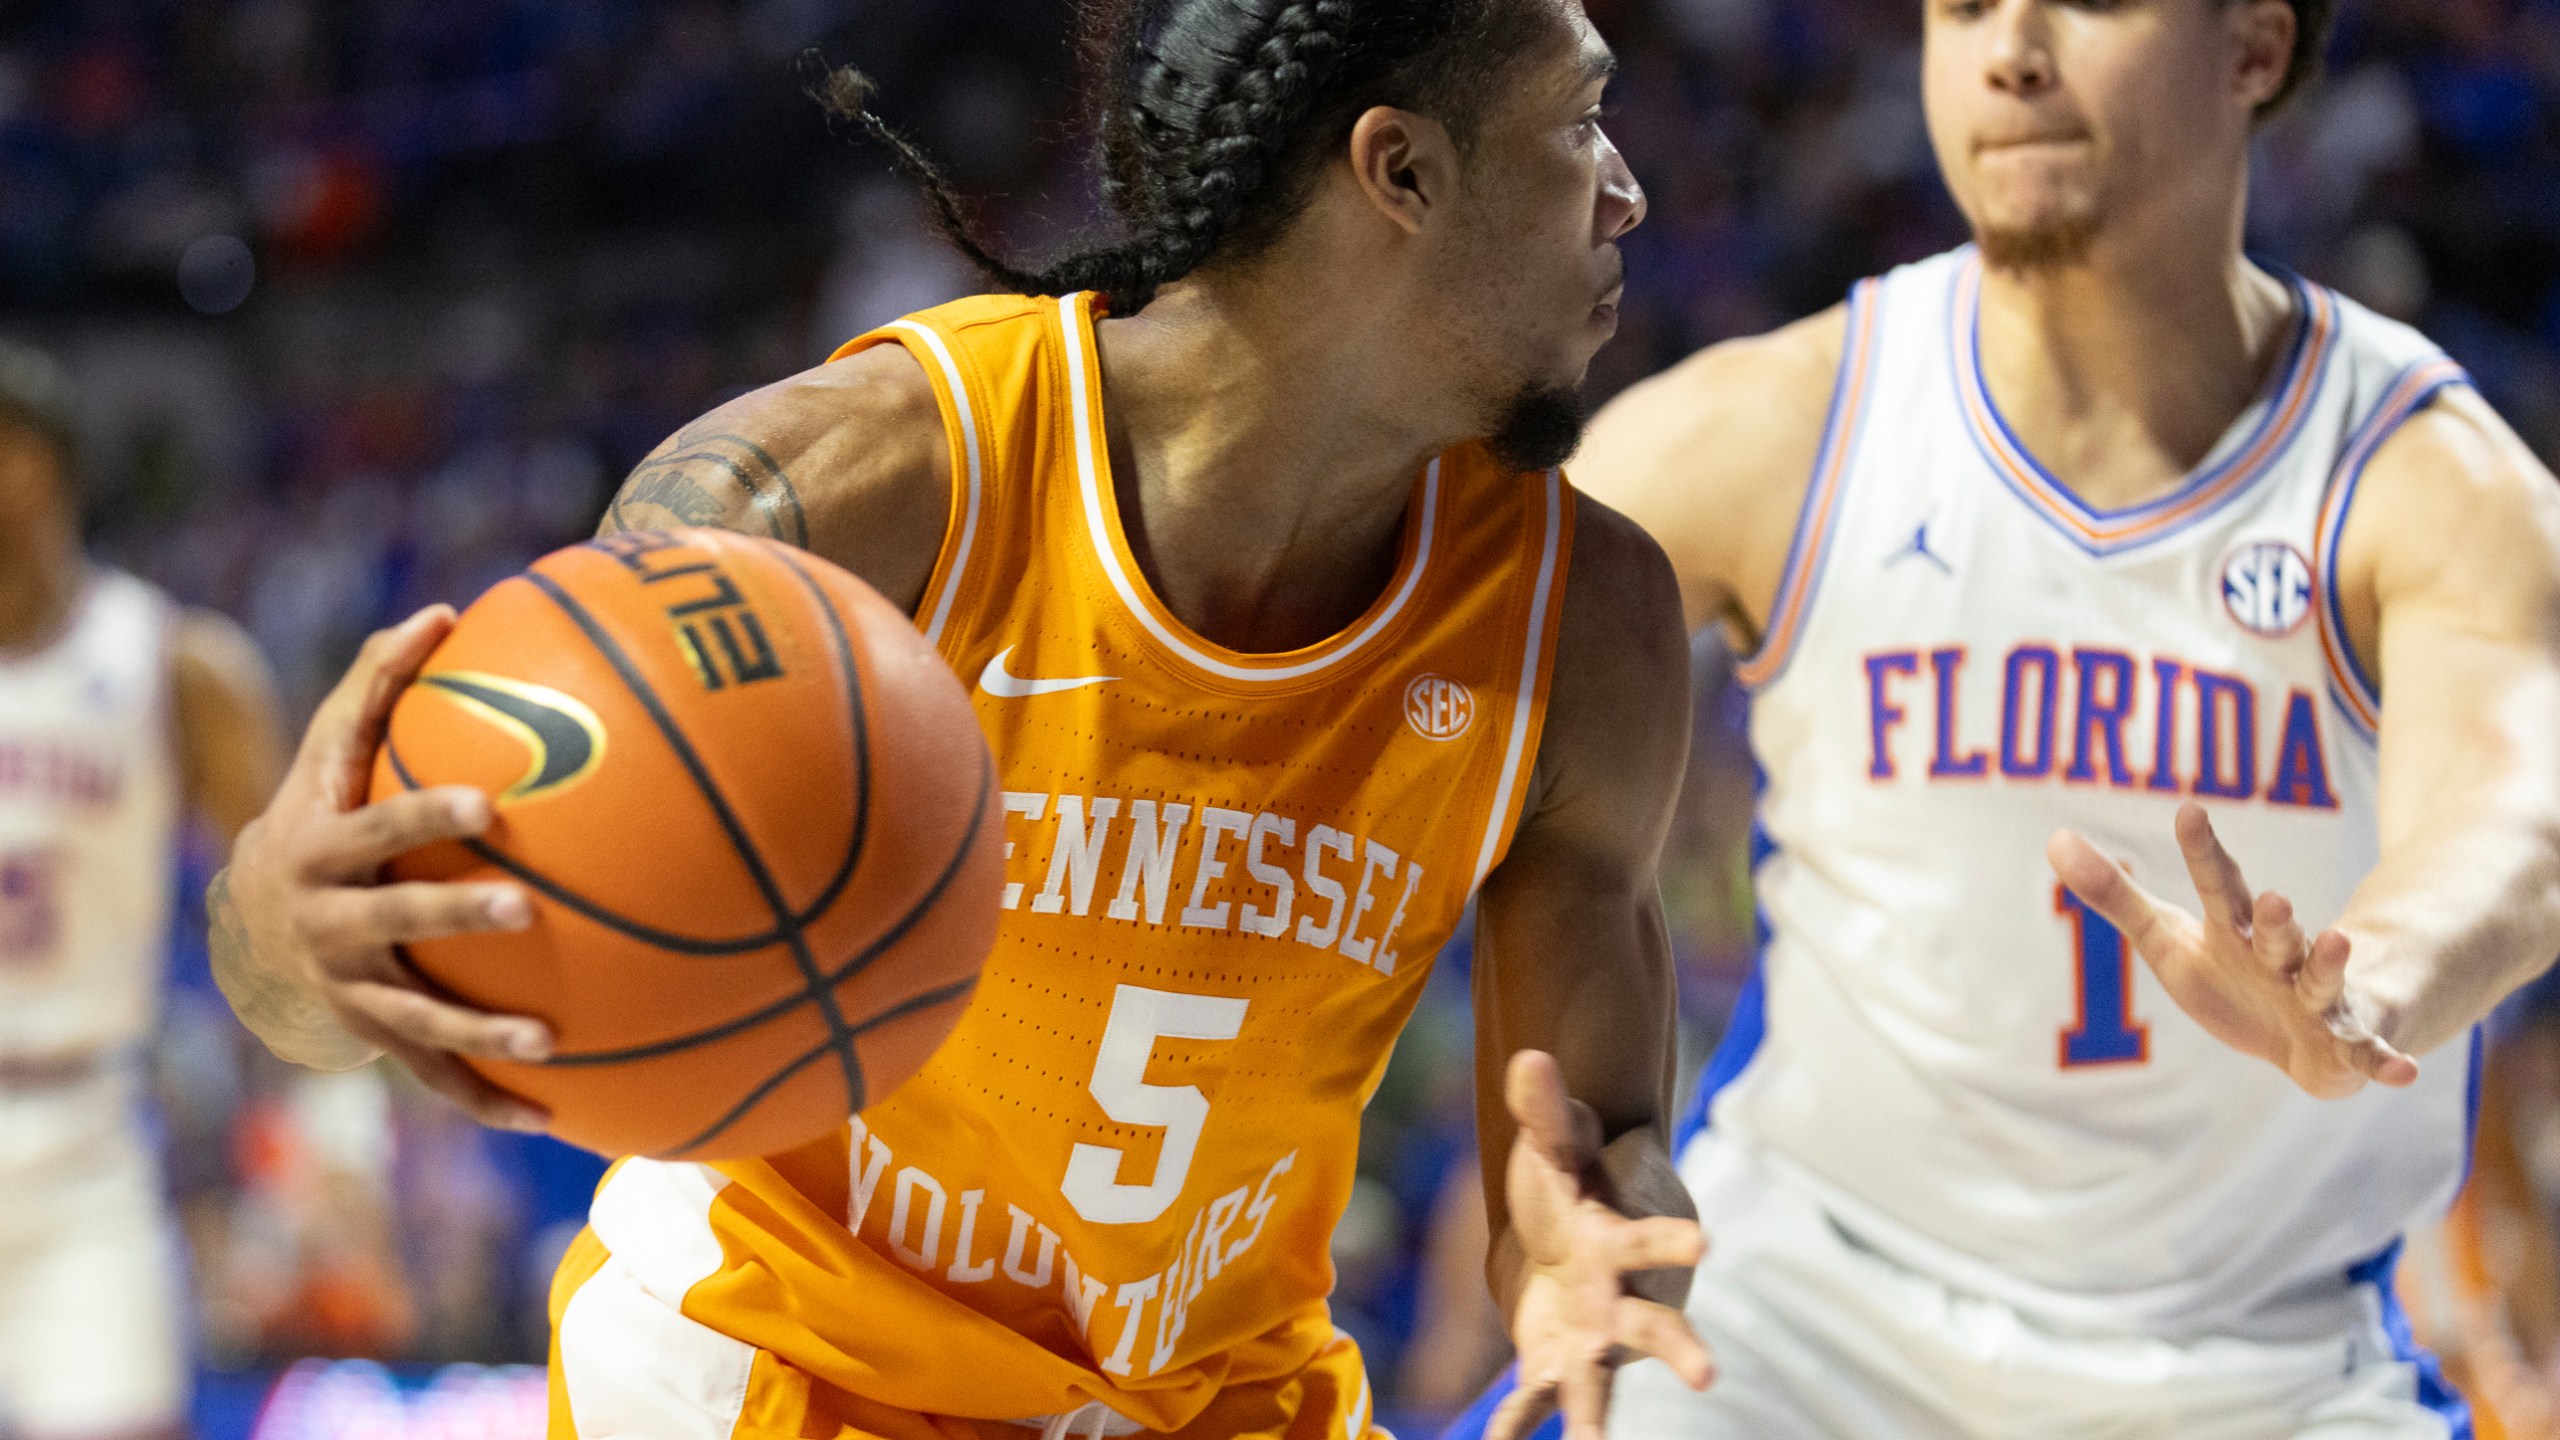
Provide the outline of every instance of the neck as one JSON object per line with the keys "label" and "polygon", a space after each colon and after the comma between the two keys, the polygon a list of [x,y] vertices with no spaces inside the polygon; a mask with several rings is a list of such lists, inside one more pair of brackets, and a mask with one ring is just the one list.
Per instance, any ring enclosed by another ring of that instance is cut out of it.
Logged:
{"label": "neck", "polygon": [[52,527],[32,526],[15,537],[8,551],[0,556],[0,651],[21,651],[42,647],[57,637],[78,600],[84,576],[84,564],[75,539],[54,533]]}
{"label": "neck", "polygon": [[2208,454],[2259,393],[2293,333],[2292,299],[2286,285],[2246,261],[2236,209],[2228,224],[2162,227],[2165,233],[2110,232],[2077,263],[2017,271],[1991,270],[1985,275],[1981,305],[1981,342],[1985,379],[2020,440],[2084,500],[2103,509],[2138,504],[2175,488]]}
{"label": "neck", "polygon": [[1396,374],[1400,343],[1379,326],[1341,323],[1363,308],[1331,297],[1319,308],[1306,299],[1326,291],[1263,275],[1252,281],[1197,279],[1170,288],[1142,313],[1097,326],[1116,499],[1137,560],[1159,599],[1187,625],[1214,642],[1245,652],[1287,651],[1320,641],[1354,622],[1391,579],[1402,521],[1413,482],[1434,454],[1468,437],[1465,424],[1398,400],[1416,390],[1411,376]]}

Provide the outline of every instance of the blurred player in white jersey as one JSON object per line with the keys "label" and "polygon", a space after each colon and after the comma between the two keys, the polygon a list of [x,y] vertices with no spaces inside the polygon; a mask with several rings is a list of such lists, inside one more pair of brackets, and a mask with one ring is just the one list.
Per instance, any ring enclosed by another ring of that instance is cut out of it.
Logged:
{"label": "blurred player in white jersey", "polygon": [[2479,1019],[2560,953],[2560,487],[2431,343],[2329,291],[2249,262],[2241,247],[2253,126],[2318,63],[2328,0],[1926,0],[1925,103],[1937,155],[1978,243],[1860,285],[1845,306],[1770,336],[1714,348],[1621,399],[1598,421],[1575,479],[1664,542],[1697,623],[1724,622],[1738,641],[1764,789],[1755,859],[1768,946],[1685,1135],[1681,1163],[1713,1242],[1689,1308],[1722,1373],[1703,1397],[1643,1364],[1620,1379],[1613,1434],[1734,1440],[2468,1435],[2462,1404],[2410,1340],[2390,1285],[2401,1234],[2440,1215],[2465,1173]]}
{"label": "blurred player in white jersey", "polygon": [[179,1263],[155,1162],[139,1119],[142,1050],[155,1029],[171,912],[177,826],[190,810],[224,845],[264,806],[283,761],[271,681],[247,637],[217,616],[179,609],[138,579],[91,565],[80,550],[70,399],[62,373],[40,354],[0,343],[0,1434],[31,1440],[121,1440],[183,1433],[185,1382]]}

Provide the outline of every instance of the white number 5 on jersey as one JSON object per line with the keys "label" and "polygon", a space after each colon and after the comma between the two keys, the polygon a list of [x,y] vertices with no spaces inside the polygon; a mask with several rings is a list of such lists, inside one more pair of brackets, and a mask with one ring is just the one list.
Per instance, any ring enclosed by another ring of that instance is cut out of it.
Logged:
{"label": "white number 5 on jersey", "polygon": [[1149,1222],[1161,1217],[1181,1192],[1209,1113],[1209,1102],[1197,1087],[1151,1085],[1143,1079],[1158,1038],[1227,1041],[1239,1036],[1249,1002],[1240,998],[1196,995],[1119,985],[1088,1087],[1105,1113],[1120,1125],[1162,1127],[1165,1133],[1154,1177],[1146,1184],[1124,1184],[1118,1179],[1126,1154],[1122,1149],[1079,1143],[1073,1149],[1062,1188],[1066,1200],[1088,1221],[1108,1224]]}

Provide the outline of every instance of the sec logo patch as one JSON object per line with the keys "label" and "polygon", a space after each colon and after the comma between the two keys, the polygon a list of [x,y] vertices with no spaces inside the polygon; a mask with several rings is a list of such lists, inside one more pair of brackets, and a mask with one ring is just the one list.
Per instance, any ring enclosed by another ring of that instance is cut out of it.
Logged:
{"label": "sec logo patch", "polygon": [[1424,674],[1412,681],[1405,692],[1404,709],[1409,726],[1421,737],[1437,742],[1453,740],[1463,735],[1471,726],[1475,711],[1474,697],[1466,685],[1435,674]]}
{"label": "sec logo patch", "polygon": [[2226,560],[2221,580],[2222,599],[2227,613],[2239,626],[2261,636],[2278,639],[2295,633],[2311,615],[2314,586],[2310,564],[2295,547],[2278,540],[2243,545]]}

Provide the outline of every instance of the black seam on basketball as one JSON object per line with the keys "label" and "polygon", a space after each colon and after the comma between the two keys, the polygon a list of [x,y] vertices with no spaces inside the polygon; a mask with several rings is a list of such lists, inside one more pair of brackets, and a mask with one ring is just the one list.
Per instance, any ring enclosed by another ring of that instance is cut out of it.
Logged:
{"label": "black seam on basketball", "polygon": [[834,1042],[831,1038],[822,1041],[785,1065],[753,1090],[706,1130],[680,1145],[652,1157],[660,1159],[680,1159],[710,1143],[729,1129],[789,1079],[830,1052]]}
{"label": "black seam on basketball", "polygon": [[800,917],[802,923],[812,922],[829,910],[849,882],[866,847],[872,790],[866,704],[862,691],[861,678],[844,621],[823,590],[790,554],[787,546],[774,545],[774,556],[789,568],[808,591],[827,623],[850,697],[856,790],[855,809],[847,850],[839,870]]}
{"label": "black seam on basketball", "polygon": [[802,925],[755,846],[672,715],[619,644],[572,595],[537,569],[525,575],[584,632],[647,712],[669,746],[686,769],[728,837],[739,860],[764,897],[802,975],[809,999],[817,1006],[838,1053],[850,1109],[858,1111],[865,1088],[843,1014],[811,951]]}
{"label": "black seam on basketball", "polygon": [[394,962],[408,977],[433,998],[459,1006],[470,1006],[472,1002],[451,989],[416,965],[405,944],[394,944],[389,949]]}
{"label": "black seam on basketball", "polygon": [[[831,987],[853,977],[901,940],[938,902],[973,849],[985,815],[985,802],[993,781],[991,763],[982,758],[979,790],[970,808],[971,822],[951,857],[930,887],[890,929],[829,975]],[[563,1053],[543,1063],[556,1066],[583,1067],[646,1059],[718,1040],[778,1017],[809,1001],[803,992],[705,1029],[639,1046],[609,1051]],[[653,933],[597,909],[498,852],[467,841],[496,864],[604,924],[646,940]],[[385,746],[396,777],[412,791],[420,788],[392,745]],[[765,948],[780,938],[777,934],[761,937],[744,949]],[[684,937],[666,937],[661,942],[671,948]],[[699,953],[737,953],[726,949]]]}
{"label": "black seam on basketball", "polygon": [[[866,841],[872,789],[872,779],[861,678],[845,626],[832,601],[783,546],[770,546],[774,556],[794,574],[824,619],[835,642],[838,661],[853,715],[855,813],[845,858],[836,876],[812,905],[810,915],[823,914],[854,873]],[[867,1083],[849,1033],[836,1033],[840,1063],[847,1078],[847,1112],[857,1113],[866,1101]]]}
{"label": "black seam on basketball", "polygon": [[[766,948],[783,940],[781,928],[733,940],[708,940],[672,934],[619,915],[592,902],[531,867],[480,840],[466,837],[459,842],[472,854],[591,921],[627,937],[680,954],[711,957],[735,955]],[[409,771],[394,744],[386,741],[386,754],[396,778],[411,792],[423,788]]]}
{"label": "black seam on basketball", "polygon": [[[921,919],[933,910],[973,850],[985,816],[987,795],[993,783],[991,762],[982,760],[979,792],[971,808],[970,826],[932,886],[889,929],[827,977],[830,989],[860,973],[884,953],[902,941]],[[618,1050],[556,1054],[545,1064],[575,1067],[613,1064],[651,1058],[722,1039],[784,1015],[807,1001],[808,995],[793,995],[750,1013],[696,1032]]]}
{"label": "black seam on basketball", "polygon": [[[790,1062],[761,1084],[710,1128],[678,1147],[653,1158],[678,1159],[717,1139],[790,1078],[825,1054],[834,1042],[830,1038]],[[967,994],[978,983],[974,976],[912,997],[875,1015],[851,1030],[855,1037],[886,1024]],[[859,1114],[867,1097],[860,1098],[851,1110]]]}

